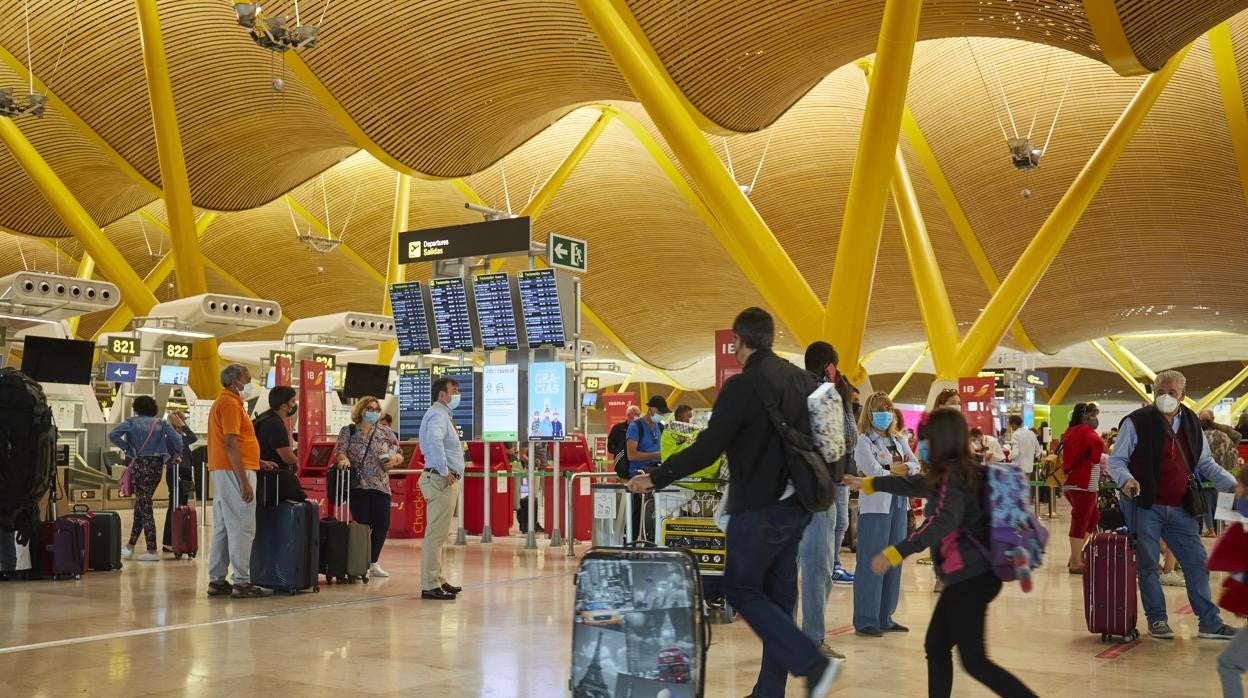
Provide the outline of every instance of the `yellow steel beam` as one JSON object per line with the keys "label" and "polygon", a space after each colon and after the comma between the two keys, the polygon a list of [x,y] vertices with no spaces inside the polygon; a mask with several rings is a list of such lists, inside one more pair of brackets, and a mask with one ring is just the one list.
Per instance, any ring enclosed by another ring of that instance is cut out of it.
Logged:
{"label": "yellow steel beam", "polygon": [[1161,71],[1149,76],[1053,210],[970,329],[959,347],[959,375],[975,375],[994,351],[1008,327],[1016,320],[1020,311],[1094,197],[1185,56],[1190,47],[1185,47],[1169,61]]}
{"label": "yellow steel beam", "polygon": [[1146,378],[1150,381],[1156,381],[1156,373],[1151,369],[1136,355],[1125,347],[1113,337],[1106,337],[1105,340],[1110,351],[1115,357],[1121,363],[1127,368]]}
{"label": "yellow steel beam", "polygon": [[1237,374],[1227,381],[1196,402],[1194,409],[1198,411],[1211,408],[1226,396],[1248,377],[1248,365],[1240,370]]}
{"label": "yellow steel beam", "polygon": [[1150,72],[1140,62],[1131,46],[1123,28],[1115,0],[1084,0],[1083,5],[1084,14],[1101,49],[1105,62],[1119,74],[1125,76],[1141,75]]}
{"label": "yellow steel beam", "polygon": [[[892,171],[890,162],[897,145],[922,3],[914,0],[886,0],[874,63],[859,62],[860,66],[868,76],[869,88],[831,279],[823,322],[823,334],[850,366],[857,366],[860,357]],[[856,383],[862,376],[850,374],[848,379]]]}
{"label": "yellow steel beam", "polygon": [[[348,245],[344,242],[340,242],[336,249],[347,257],[369,276],[378,283],[386,284],[386,277]],[[296,201],[293,196],[287,194],[281,198],[296,214],[307,222],[319,233],[328,237],[332,237],[329,230],[322,221]]]}
{"label": "yellow steel beam", "polygon": [[684,391],[680,389],[674,389],[667,397],[666,399],[669,409],[676,410],[676,405],[675,401],[682,395]]}
{"label": "yellow steel beam", "polygon": [[952,380],[958,377],[955,364],[957,350],[960,339],[955,318],[939,266],[900,147],[895,148],[892,182],[892,198],[896,208],[920,317],[929,343],[922,353],[931,352],[937,380]]}
{"label": "yellow steel beam", "polygon": [[123,303],[135,313],[145,313],[157,302],[155,297],[88,213],[12,120],[6,117],[0,117],[0,138],[74,237],[82,245],[84,253],[91,256],[102,271],[120,290]]}
{"label": "yellow steel beam", "polygon": [[1227,23],[1223,22],[1209,31],[1208,36],[1217,83],[1222,99],[1232,146],[1236,161],[1245,200],[1248,203],[1248,112],[1245,108],[1244,96],[1233,48],[1231,34]]}
{"label": "yellow steel beam", "polygon": [[[392,315],[392,310],[388,284],[405,282],[405,266],[399,263],[398,235],[408,229],[411,189],[411,176],[399,171],[396,175],[396,189],[388,256],[387,288],[383,289],[383,315]],[[378,346],[378,364],[389,365],[397,350],[397,340],[387,340]]]}
{"label": "yellow steel beam", "polygon": [[1246,393],[1233,403],[1230,409],[1230,417],[1233,421],[1236,416],[1241,413],[1246,409],[1248,409],[1248,393]]}
{"label": "yellow steel beam", "polygon": [[727,252],[751,280],[783,324],[787,326],[800,344],[807,344],[818,335],[824,308],[796,266],[725,167],[686,107],[665,68],[645,47],[627,18],[630,14],[623,0],[577,0],[578,7],[629,85],[687,171],[697,189],[724,229],[731,231],[730,239],[720,238]]}
{"label": "yellow steel beam", "polygon": [[889,399],[893,401],[916,371],[923,359],[928,353],[930,349],[930,345],[925,345],[920,353],[900,378],[895,386],[889,391]]}
{"label": "yellow steel beam", "polygon": [[1048,404],[1053,405],[1060,404],[1074,383],[1082,369],[1077,367],[1071,367],[1051,394],[1049,400]]}
{"label": "yellow steel beam", "polygon": [[634,366],[629,372],[617,390],[620,393],[626,392],[633,379],[634,375],[638,369],[638,366]]}
{"label": "yellow steel beam", "polygon": [[[38,78],[33,77],[34,86],[37,91],[46,95],[49,109],[65,120],[77,133],[92,144],[101,153],[133,181],[141,186],[151,195],[157,197],[162,196],[162,191],[157,185],[144,176],[106,140],[91,127],[55,94],[50,91]],[[4,64],[18,76],[20,82],[26,82],[32,77],[26,65],[2,47],[0,47],[0,63]]]}
{"label": "yellow steel beam", "polygon": [[[968,256],[990,295],[999,288],[1000,282],[983,249],[968,219],[930,146],[908,106],[903,111],[902,130],[959,237]],[[1011,332],[1019,346],[1026,352],[1039,353],[1038,349],[1027,334],[1017,318],[1011,327]]]}
{"label": "yellow steel beam", "polygon": [[1144,388],[1135,377],[1130,370],[1125,367],[1095,340],[1090,340],[1089,343],[1110,365],[1145,402],[1152,402],[1152,397]]}

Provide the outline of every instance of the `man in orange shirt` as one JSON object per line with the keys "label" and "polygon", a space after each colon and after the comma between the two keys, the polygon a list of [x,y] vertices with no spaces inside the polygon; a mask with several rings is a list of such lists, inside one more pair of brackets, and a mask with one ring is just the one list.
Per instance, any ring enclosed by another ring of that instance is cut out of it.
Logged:
{"label": "man in orange shirt", "polygon": [[[230,596],[237,598],[254,598],[272,595],[272,591],[250,584],[250,561],[255,530],[255,489],[258,469],[275,469],[275,464],[260,460],[260,447],[244,404],[253,391],[249,369],[240,364],[231,364],[222,370],[220,380],[224,389],[212,405],[208,422],[207,456],[214,494],[214,528],[211,546],[208,593],[209,597]],[[232,585],[225,579],[231,564],[234,572]]]}

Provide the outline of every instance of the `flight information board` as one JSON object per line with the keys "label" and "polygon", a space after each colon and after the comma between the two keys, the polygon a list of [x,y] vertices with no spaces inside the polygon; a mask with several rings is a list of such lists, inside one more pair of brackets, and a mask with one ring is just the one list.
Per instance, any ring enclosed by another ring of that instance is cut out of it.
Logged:
{"label": "flight information board", "polygon": [[550,269],[520,271],[518,277],[518,285],[527,345],[531,347],[563,347],[566,343],[566,339],[555,270]]}
{"label": "flight information board", "polygon": [[475,403],[475,376],[473,370],[468,367],[449,367],[441,374],[456,381],[458,385],[459,393],[461,397],[459,406],[452,411],[452,420],[458,431],[460,439],[465,441],[475,439],[474,425]]}
{"label": "flight information board", "polygon": [[397,391],[399,408],[398,432],[401,440],[417,440],[424,415],[431,404],[431,373],[429,369],[416,368],[415,364],[400,362],[398,366],[398,387]]}
{"label": "flight information board", "polygon": [[430,292],[432,311],[438,346],[443,353],[461,352],[471,352],[475,349],[467,294],[463,278],[435,278],[430,285]]}
{"label": "flight information board", "polygon": [[426,354],[432,351],[431,337],[423,287],[420,282],[390,284],[389,290],[398,346],[400,355],[409,355]]}
{"label": "flight information board", "polygon": [[519,339],[509,275],[503,273],[476,275],[473,281],[475,307],[482,348],[487,351],[498,349],[519,349]]}

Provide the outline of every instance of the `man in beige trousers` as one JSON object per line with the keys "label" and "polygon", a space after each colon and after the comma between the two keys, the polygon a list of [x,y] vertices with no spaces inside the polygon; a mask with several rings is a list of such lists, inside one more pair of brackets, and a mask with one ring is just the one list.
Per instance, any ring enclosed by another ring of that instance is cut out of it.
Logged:
{"label": "man in beige trousers", "polygon": [[463,588],[449,584],[442,574],[442,548],[449,535],[451,522],[458,499],[458,483],[462,479],[465,465],[463,447],[457,430],[452,420],[452,412],[459,406],[460,396],[457,382],[444,376],[432,382],[432,403],[422,420],[419,436],[419,443],[425,462],[424,470],[418,483],[426,503],[426,525],[422,551],[422,599],[453,600]]}

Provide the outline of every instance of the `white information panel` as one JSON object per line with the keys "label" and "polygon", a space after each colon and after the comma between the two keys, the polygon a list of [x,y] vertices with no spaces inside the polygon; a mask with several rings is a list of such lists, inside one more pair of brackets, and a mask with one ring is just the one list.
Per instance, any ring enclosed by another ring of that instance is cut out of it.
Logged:
{"label": "white information panel", "polygon": [[519,408],[519,368],[516,364],[484,365],[482,384],[482,439],[487,442],[513,442],[518,440]]}

